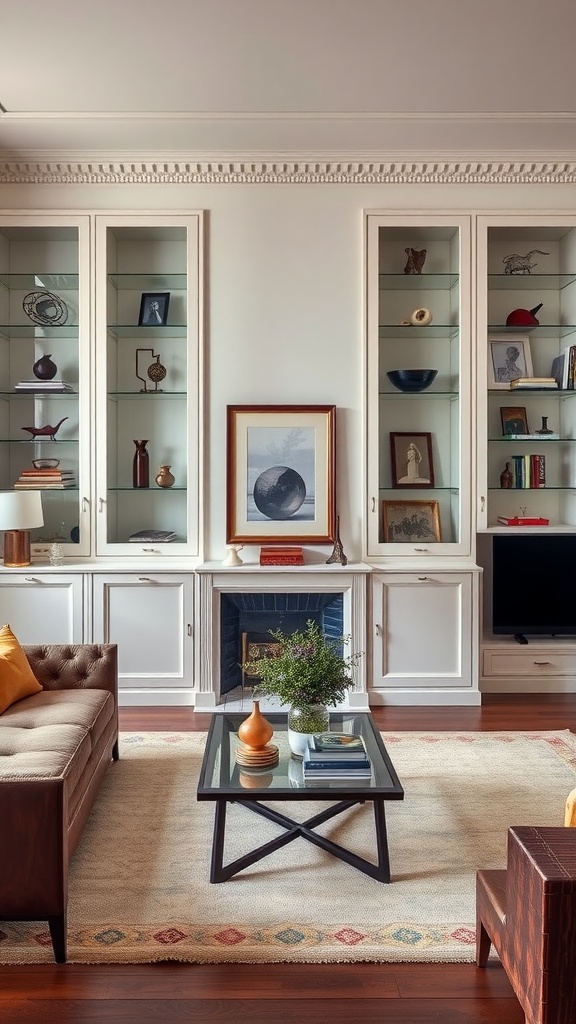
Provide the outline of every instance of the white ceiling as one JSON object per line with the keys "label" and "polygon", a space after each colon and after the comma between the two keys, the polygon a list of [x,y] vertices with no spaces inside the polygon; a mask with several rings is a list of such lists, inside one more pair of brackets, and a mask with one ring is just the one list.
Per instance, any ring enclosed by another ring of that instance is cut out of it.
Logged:
{"label": "white ceiling", "polygon": [[165,154],[276,152],[369,152],[405,151],[530,152],[549,155],[576,154],[576,0],[147,0],[0,0],[0,104],[0,149],[6,154],[71,152]]}

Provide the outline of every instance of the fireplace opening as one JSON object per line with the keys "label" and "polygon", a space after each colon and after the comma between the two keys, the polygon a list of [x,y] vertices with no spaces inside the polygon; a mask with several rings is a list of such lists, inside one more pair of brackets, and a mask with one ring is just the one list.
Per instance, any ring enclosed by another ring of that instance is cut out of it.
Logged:
{"label": "fireplace opening", "polygon": [[[242,663],[264,656],[265,649],[273,647],[274,640],[269,631],[280,629],[286,636],[305,628],[310,619],[319,625],[325,636],[335,638],[342,637],[344,630],[344,606],[343,593],[234,593],[221,594],[221,612],[220,693],[222,697],[238,687],[255,686],[259,680],[243,672]],[[250,648],[255,652],[256,658],[248,655]]]}

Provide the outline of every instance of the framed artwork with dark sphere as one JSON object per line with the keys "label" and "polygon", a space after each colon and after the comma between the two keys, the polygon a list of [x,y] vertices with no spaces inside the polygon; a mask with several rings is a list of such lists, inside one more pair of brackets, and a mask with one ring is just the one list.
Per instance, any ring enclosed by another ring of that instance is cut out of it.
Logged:
{"label": "framed artwork with dark sphere", "polygon": [[227,406],[227,524],[226,543],[294,542],[323,543],[333,542],[335,537],[335,406],[267,405]]}

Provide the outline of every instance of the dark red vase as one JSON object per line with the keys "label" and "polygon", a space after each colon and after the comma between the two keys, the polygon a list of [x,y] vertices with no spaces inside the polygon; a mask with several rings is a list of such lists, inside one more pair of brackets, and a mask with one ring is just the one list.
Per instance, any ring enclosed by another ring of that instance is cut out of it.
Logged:
{"label": "dark red vase", "polygon": [[133,488],[149,488],[149,454],[146,448],[148,440],[134,440],[136,450],[133,460]]}

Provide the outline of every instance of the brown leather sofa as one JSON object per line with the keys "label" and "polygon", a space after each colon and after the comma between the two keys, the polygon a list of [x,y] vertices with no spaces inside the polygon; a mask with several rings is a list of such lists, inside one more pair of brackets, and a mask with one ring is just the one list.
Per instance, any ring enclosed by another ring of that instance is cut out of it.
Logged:
{"label": "brown leather sofa", "polygon": [[109,763],[118,759],[118,687],[117,646],[112,644],[22,646],[34,673],[44,689],[9,706],[0,717],[0,921],[48,921],[56,963],[66,962],[68,878],[69,864]]}

